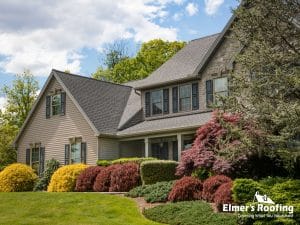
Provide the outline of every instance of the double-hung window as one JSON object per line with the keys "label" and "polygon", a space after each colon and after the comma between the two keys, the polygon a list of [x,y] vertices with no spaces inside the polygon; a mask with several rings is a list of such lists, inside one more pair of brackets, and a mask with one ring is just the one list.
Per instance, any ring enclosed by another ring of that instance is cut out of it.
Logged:
{"label": "double-hung window", "polygon": [[35,173],[39,173],[40,159],[40,148],[38,147],[33,147],[31,150],[31,167],[37,172]]}
{"label": "double-hung window", "polygon": [[71,161],[71,164],[78,163],[82,162],[81,161],[81,142],[77,142],[79,141],[72,143],[71,146],[71,153],[70,157]]}
{"label": "double-hung window", "polygon": [[55,94],[57,95],[52,95],[51,98],[51,109],[52,115],[57,115],[61,114],[61,94]]}
{"label": "double-hung window", "polygon": [[65,115],[66,107],[66,94],[65,92],[57,91],[59,92],[55,92],[55,94],[50,95],[46,96],[46,117],[47,119],[51,117],[51,116],[60,115]]}
{"label": "double-hung window", "polygon": [[26,164],[32,167],[37,174],[40,175],[43,173],[44,169],[45,150],[45,148],[40,146],[42,145],[39,143],[32,144],[34,143],[30,144],[30,148],[26,149]]}
{"label": "double-hung window", "polygon": [[82,163],[86,163],[86,158],[87,144],[84,142],[82,142],[82,138],[80,137],[76,138],[76,137],[74,138],[70,138],[70,140],[69,144],[66,144],[65,147],[65,165],[70,164]]}
{"label": "double-hung window", "polygon": [[154,115],[158,115],[162,114],[163,110],[163,94],[162,90],[155,90],[157,91],[152,91],[151,94],[151,114]]}
{"label": "double-hung window", "polygon": [[191,106],[192,90],[192,85],[190,84],[185,85],[179,86],[179,111],[187,111],[191,110]]}
{"label": "double-hung window", "polygon": [[219,100],[221,96],[228,96],[228,78],[226,77],[221,77],[223,78],[219,78],[211,80],[207,80],[206,83],[206,102],[208,107],[212,106],[210,105],[212,104],[219,105],[221,104],[220,100]]}

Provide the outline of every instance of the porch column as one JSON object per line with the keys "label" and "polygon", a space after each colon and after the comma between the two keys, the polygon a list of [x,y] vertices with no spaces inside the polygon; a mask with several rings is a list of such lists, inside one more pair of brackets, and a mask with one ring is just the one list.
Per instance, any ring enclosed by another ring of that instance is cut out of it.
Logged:
{"label": "porch column", "polygon": [[149,138],[145,138],[144,140],[145,144],[145,157],[149,157]]}
{"label": "porch column", "polygon": [[177,134],[177,140],[178,154],[178,161],[180,161],[181,157],[182,143],[182,134]]}

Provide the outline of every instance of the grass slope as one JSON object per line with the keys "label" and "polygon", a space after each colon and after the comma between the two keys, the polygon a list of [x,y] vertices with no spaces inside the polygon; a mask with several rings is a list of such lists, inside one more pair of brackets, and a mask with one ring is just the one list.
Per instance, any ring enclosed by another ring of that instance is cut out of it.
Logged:
{"label": "grass slope", "polygon": [[22,193],[0,193],[0,225],[17,225],[21,224],[40,225],[47,225],[51,224],[60,225],[92,225],[96,224],[115,225],[157,225],[159,224],[145,219],[139,212],[135,202],[127,198],[123,197],[94,193],[51,193],[43,192],[39,193],[26,192]]}
{"label": "grass slope", "polygon": [[208,203],[200,201],[190,201],[188,202],[169,203],[167,204],[158,206],[145,210],[144,215],[148,218],[154,221],[165,223],[173,225],[237,225],[237,220],[236,216],[232,214],[220,213],[214,213],[211,207]]}

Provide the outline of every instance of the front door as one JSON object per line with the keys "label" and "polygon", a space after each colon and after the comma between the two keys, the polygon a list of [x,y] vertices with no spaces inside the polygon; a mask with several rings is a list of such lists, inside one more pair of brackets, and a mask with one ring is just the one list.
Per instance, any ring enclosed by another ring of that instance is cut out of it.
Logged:
{"label": "front door", "polygon": [[166,160],[168,159],[168,142],[162,142],[160,143],[152,143],[151,145],[151,149],[152,157],[156,157],[154,158]]}

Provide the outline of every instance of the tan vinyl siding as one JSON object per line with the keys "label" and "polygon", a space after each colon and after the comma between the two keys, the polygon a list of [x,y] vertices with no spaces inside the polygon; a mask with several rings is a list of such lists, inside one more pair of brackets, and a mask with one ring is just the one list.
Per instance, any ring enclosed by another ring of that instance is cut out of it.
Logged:
{"label": "tan vinyl siding", "polygon": [[119,141],[115,139],[105,138],[99,138],[99,159],[115,159],[119,158]]}
{"label": "tan vinyl siding", "polygon": [[65,154],[64,149],[65,144],[69,144],[69,138],[77,137],[81,137],[83,142],[87,142],[87,164],[94,165],[97,159],[97,138],[89,125],[77,108],[68,95],[66,95],[66,114],[62,116],[58,115],[46,119],[45,113],[46,107],[46,95],[57,90],[62,88],[56,80],[52,78],[36,109],[23,132],[17,144],[18,146],[18,161],[24,163],[25,163],[26,152],[26,148],[29,148],[30,143],[40,143],[45,149],[45,160],[48,160],[52,158],[58,159],[63,166],[64,162],[64,158]]}

